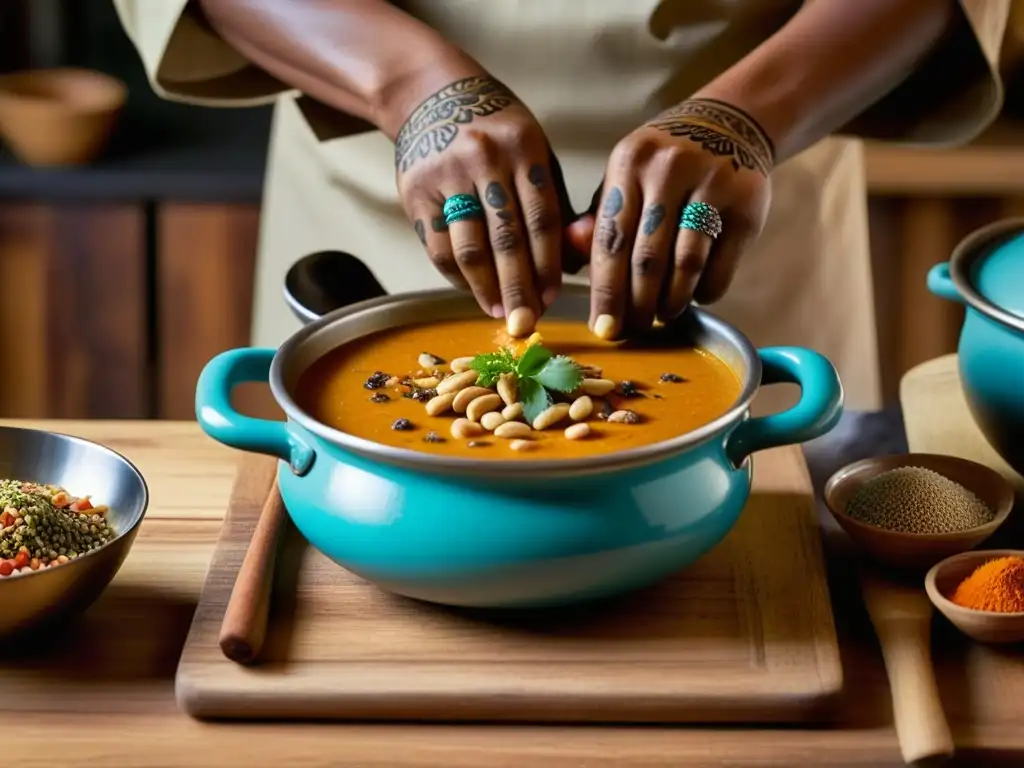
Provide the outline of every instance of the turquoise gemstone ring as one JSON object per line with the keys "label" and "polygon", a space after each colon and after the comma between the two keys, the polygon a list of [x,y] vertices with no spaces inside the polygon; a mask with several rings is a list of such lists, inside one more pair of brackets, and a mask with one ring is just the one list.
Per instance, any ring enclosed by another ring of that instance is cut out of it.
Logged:
{"label": "turquoise gemstone ring", "polygon": [[471,194],[458,194],[446,199],[443,208],[443,214],[448,225],[458,221],[483,217],[483,209],[478,198]]}
{"label": "turquoise gemstone ring", "polygon": [[701,233],[712,239],[716,239],[721,234],[722,228],[722,219],[718,210],[713,206],[703,202],[695,201],[687,204],[684,208],[680,217],[679,228],[693,230]]}

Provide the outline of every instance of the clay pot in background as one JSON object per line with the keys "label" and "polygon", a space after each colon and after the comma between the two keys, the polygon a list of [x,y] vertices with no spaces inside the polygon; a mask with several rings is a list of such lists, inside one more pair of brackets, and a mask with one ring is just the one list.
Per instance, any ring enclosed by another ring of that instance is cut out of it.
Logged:
{"label": "clay pot in background", "polygon": [[89,162],[103,149],[127,97],[127,88],[120,80],[97,71],[68,68],[55,68],[23,71],[0,75],[0,137],[21,161],[35,166],[77,165]]}

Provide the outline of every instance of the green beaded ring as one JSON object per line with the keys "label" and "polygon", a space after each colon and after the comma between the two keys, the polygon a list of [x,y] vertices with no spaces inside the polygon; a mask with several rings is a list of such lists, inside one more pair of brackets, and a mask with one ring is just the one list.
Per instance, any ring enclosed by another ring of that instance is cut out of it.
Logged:
{"label": "green beaded ring", "polygon": [[483,209],[478,198],[471,194],[457,194],[447,199],[444,204],[443,209],[446,224],[450,225],[455,222],[468,219],[479,218],[483,217]]}
{"label": "green beaded ring", "polygon": [[717,238],[722,232],[722,220],[720,214],[714,206],[700,201],[695,201],[687,204],[684,208],[680,217],[679,224],[679,229],[688,229],[699,232],[712,239]]}

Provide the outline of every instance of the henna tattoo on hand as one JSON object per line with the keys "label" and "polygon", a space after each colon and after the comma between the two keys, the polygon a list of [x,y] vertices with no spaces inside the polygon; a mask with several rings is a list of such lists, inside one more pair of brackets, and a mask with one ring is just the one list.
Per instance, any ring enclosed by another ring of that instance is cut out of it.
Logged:
{"label": "henna tattoo on hand", "polygon": [[488,184],[485,191],[485,199],[488,205],[496,209],[503,209],[508,203],[508,197],[501,183],[496,181]]}
{"label": "henna tattoo on hand", "polygon": [[417,219],[414,224],[414,229],[418,237],[421,242],[421,244],[426,245],[426,235],[424,223],[421,219]]}
{"label": "henna tattoo on hand", "polygon": [[405,172],[419,159],[427,157],[431,152],[442,153],[449,147],[458,134],[460,125],[470,124],[474,119],[492,115],[518,102],[510,90],[501,83],[488,76],[474,76],[451,83],[424,100],[413,112],[399,131],[395,141],[396,168],[401,172]]}
{"label": "henna tattoo on hand", "polygon": [[598,245],[604,253],[610,256],[617,256],[622,254],[625,243],[625,235],[614,218],[623,210],[624,200],[620,187],[614,186],[609,190],[602,207],[600,220],[598,222],[594,237]]}
{"label": "henna tattoo on hand", "polygon": [[528,171],[528,179],[533,186],[538,189],[544,189],[547,185],[547,171],[541,164],[533,164]]}
{"label": "henna tattoo on hand", "polygon": [[657,231],[664,219],[665,213],[665,209],[663,205],[657,204],[652,204],[644,211],[642,226],[643,233],[647,236],[651,236]]}
{"label": "henna tattoo on hand", "polygon": [[442,214],[442,216],[434,217],[431,222],[431,226],[434,232],[439,233],[447,231],[448,227],[446,219]]}
{"label": "henna tattoo on hand", "polygon": [[618,214],[622,210],[624,203],[622,192],[616,185],[608,193],[603,206],[602,212],[605,217],[613,217]]}
{"label": "henna tattoo on hand", "polygon": [[700,145],[703,150],[717,156],[730,158],[732,166],[737,170],[744,168],[757,171],[767,176],[774,164],[774,145],[766,133],[754,119],[741,109],[714,99],[690,99],[662,113],[646,124],[652,127],[663,130],[676,137],[685,137]]}

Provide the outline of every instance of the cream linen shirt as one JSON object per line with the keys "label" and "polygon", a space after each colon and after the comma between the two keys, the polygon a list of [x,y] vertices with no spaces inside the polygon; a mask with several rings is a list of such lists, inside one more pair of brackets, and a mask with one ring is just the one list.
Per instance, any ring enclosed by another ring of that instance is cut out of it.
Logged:
{"label": "cream linen shirt", "polygon": [[[996,117],[1003,99],[996,64],[1011,0],[959,0],[965,21],[958,44],[950,43],[924,66],[938,70],[952,65],[967,77],[922,104],[909,84],[864,114],[839,137],[827,139],[774,169],[773,202],[765,231],[744,259],[726,298],[708,308],[740,328],[757,346],[798,345],[814,348],[834,361],[845,386],[848,408],[873,409],[881,405],[861,137],[916,144],[959,144],[971,139]],[[615,142],[652,115],[691,94],[775,32],[801,5],[797,0],[406,0],[397,4],[434,27],[515,91],[538,118],[560,160],[575,211],[587,207]],[[426,258],[397,198],[392,143],[379,132],[352,134],[347,121],[253,66],[204,25],[189,0],[114,0],[123,26],[136,47],[155,92],[164,98],[213,107],[276,103],[262,211],[251,343],[275,347],[300,327],[283,302],[282,289],[286,269],[299,257],[318,250],[343,250],[361,257],[389,293],[448,285]],[[757,412],[792,402],[792,394],[773,387],[759,398]],[[587,281],[585,271],[566,282]]]}

